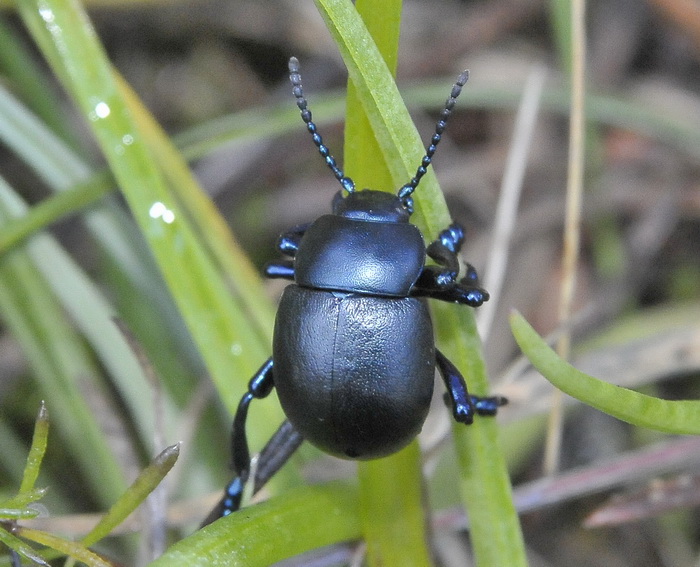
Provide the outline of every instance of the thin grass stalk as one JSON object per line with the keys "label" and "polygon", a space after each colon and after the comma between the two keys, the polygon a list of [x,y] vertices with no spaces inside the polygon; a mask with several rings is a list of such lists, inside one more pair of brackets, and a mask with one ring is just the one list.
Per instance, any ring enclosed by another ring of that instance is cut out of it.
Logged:
{"label": "thin grass stalk", "polygon": [[[562,282],[559,299],[558,316],[560,323],[565,324],[570,318],[576,283],[576,272],[579,259],[581,214],[583,182],[585,135],[585,61],[586,49],[585,26],[585,0],[573,0],[571,16],[572,41],[571,82],[571,105],[566,206],[562,266]],[[545,449],[544,469],[547,474],[552,474],[557,471],[561,447],[563,412],[562,393],[557,389],[548,424],[548,431]],[[566,329],[557,340],[557,352],[561,358],[567,359],[570,351],[570,332]]]}

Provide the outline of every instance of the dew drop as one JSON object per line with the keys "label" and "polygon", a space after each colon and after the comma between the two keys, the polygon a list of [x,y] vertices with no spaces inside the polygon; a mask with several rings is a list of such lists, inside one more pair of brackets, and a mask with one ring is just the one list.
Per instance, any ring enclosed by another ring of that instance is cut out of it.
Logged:
{"label": "dew drop", "polygon": [[165,223],[170,224],[175,220],[175,215],[173,211],[167,208],[165,204],[159,201],[153,204],[149,210],[149,215],[151,218],[163,220]]}
{"label": "dew drop", "polygon": [[111,110],[108,104],[104,102],[99,102],[95,107],[94,111],[96,118],[105,118],[110,115]]}

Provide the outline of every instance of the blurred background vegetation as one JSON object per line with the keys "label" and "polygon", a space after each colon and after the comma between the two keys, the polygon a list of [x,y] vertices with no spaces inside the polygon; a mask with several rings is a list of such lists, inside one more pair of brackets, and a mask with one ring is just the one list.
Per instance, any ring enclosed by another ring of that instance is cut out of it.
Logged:
{"label": "blurred background vegetation", "polygon": [[[558,13],[568,2],[528,0],[405,1],[397,81],[420,131],[427,137],[453,78],[465,67],[472,73],[434,164],[454,218],[468,228],[464,255],[485,277],[493,250],[493,224],[520,99],[529,76],[545,73],[545,84],[532,137],[502,290],[493,300],[493,322],[483,340],[493,389],[512,401],[501,417],[531,564],[627,567],[699,565],[700,443],[635,429],[591,409],[568,403],[558,475],[543,478],[541,457],[552,387],[521,363],[506,320],[510,310],[517,307],[543,335],[556,330],[567,164],[567,88],[569,40]],[[23,207],[4,198],[0,287],[0,492],[16,492],[40,401],[46,400],[53,428],[39,485],[51,487],[43,502],[51,514],[44,528],[77,536],[86,531],[84,515],[105,510],[150,458],[169,444],[183,440],[183,453],[168,482],[171,526],[186,533],[201,520],[228,477],[229,413],[217,397],[198,353],[123,202],[107,178],[94,180],[105,164],[83,121],[46,67],[16,14],[7,5],[0,17],[0,82],[3,97],[20,101],[48,126],[66,153],[54,155],[74,176],[61,181],[31,161],[50,143],[37,128],[34,148],[23,154],[6,118],[1,128],[0,176],[32,208],[56,191],[46,174],[65,189],[91,178],[103,200],[86,197],[50,228],[51,242],[33,238],[25,256],[8,250],[17,240],[5,221]],[[591,374],[666,398],[697,398],[700,353],[700,6],[691,0],[597,0],[587,4],[587,137],[581,256],[578,268],[574,333],[575,365]],[[274,242],[280,231],[326,212],[337,185],[308,139],[289,91],[286,62],[291,54],[302,60],[305,91],[329,146],[342,156],[342,99],[347,75],[331,38],[311,0],[199,0],[195,2],[89,2],[88,10],[111,61],[188,158],[198,179],[226,219],[235,236],[257,267],[275,257]],[[463,565],[468,541],[452,480],[455,459],[448,442],[449,413],[434,411],[422,435],[440,565]],[[126,350],[115,349],[107,361],[95,337],[117,342],[106,312],[124,320],[142,346],[157,376],[148,381]],[[314,481],[352,475],[352,466],[306,450],[304,476]],[[100,550],[124,564],[136,564],[141,540],[135,535],[108,540]],[[355,548],[350,543],[318,556],[316,566],[349,562]],[[265,292],[273,302],[285,284],[265,281]],[[280,414],[270,421],[258,442],[274,429]],[[9,101],[2,101],[3,112],[19,114]]]}

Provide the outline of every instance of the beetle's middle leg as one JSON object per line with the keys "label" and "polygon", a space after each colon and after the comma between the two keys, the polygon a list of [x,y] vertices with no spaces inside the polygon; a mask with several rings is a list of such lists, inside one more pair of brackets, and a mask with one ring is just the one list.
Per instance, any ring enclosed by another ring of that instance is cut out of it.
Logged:
{"label": "beetle's middle leg", "polygon": [[436,349],[436,363],[447,389],[447,396],[451,404],[454,419],[460,423],[471,424],[475,414],[486,416],[496,415],[498,407],[507,404],[507,399],[501,396],[483,397],[470,395],[463,377],[451,361],[442,353]]}

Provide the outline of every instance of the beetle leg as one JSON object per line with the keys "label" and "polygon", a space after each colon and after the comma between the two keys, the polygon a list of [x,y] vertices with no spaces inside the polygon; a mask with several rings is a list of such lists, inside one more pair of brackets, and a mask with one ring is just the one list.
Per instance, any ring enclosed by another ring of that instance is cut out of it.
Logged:
{"label": "beetle leg", "polygon": [[459,272],[459,261],[457,255],[461,247],[464,240],[464,230],[459,224],[453,223],[447,228],[440,232],[437,239],[429,245],[426,251],[427,255],[443,268],[431,267],[426,267],[421,275],[422,282],[440,287],[448,286],[457,280]]}
{"label": "beetle leg", "polygon": [[446,396],[451,403],[453,416],[456,421],[466,424],[471,424],[475,414],[486,416],[496,415],[498,407],[507,404],[506,398],[500,396],[488,397],[482,397],[470,395],[463,377],[451,361],[442,353],[436,349],[436,363],[447,389]]}
{"label": "beetle leg", "polygon": [[478,307],[489,299],[489,293],[479,287],[465,286],[462,282],[452,284],[446,288],[438,288],[420,287],[417,283],[411,291],[411,296],[424,296],[443,301],[464,304],[473,307]]}
{"label": "beetle leg", "polygon": [[[277,241],[277,249],[283,254],[292,258],[295,256],[300,244],[302,238],[310,224],[303,224],[296,226],[282,234]],[[282,278],[292,280],[294,279],[294,263],[290,260],[281,260],[283,261],[274,262],[267,264],[264,269],[265,276],[269,278]]]}
{"label": "beetle leg", "polygon": [[453,282],[449,285],[441,285],[435,282],[436,275],[440,271],[432,266],[428,266],[423,269],[419,278],[412,288],[410,295],[417,297],[427,297],[443,301],[464,304],[473,307],[478,307],[489,299],[489,294],[477,285],[476,272],[472,266],[468,266],[467,275],[458,282]]}
{"label": "beetle leg", "polygon": [[293,261],[282,260],[277,262],[269,263],[265,266],[264,271],[266,277],[271,278],[281,278],[293,280],[295,274]]}
{"label": "beetle leg", "polygon": [[476,270],[471,264],[467,264],[465,276],[457,283],[459,268],[458,254],[464,239],[464,232],[460,224],[454,223],[441,232],[436,240],[429,245],[426,252],[429,257],[437,262],[440,266],[425,266],[414,285],[411,295],[416,296],[425,296],[443,301],[461,303],[476,308],[489,299],[489,294],[479,287],[478,276]]}
{"label": "beetle leg", "polygon": [[265,398],[270,394],[274,386],[273,371],[273,361],[270,357],[249,381],[248,390],[240,400],[233,422],[231,442],[232,465],[236,476],[226,488],[224,496],[220,502],[204,521],[203,525],[210,523],[219,517],[226,515],[239,508],[245,484],[250,474],[250,455],[245,428],[249,406],[252,400]]}
{"label": "beetle leg", "polygon": [[250,403],[253,399],[261,399],[267,397],[271,392],[274,386],[273,371],[273,361],[270,357],[261,367],[251,379],[248,385],[248,390],[244,395],[239,403],[233,422],[231,446],[234,470],[245,482],[248,476],[250,464],[250,458],[245,427]]}
{"label": "beetle leg", "polygon": [[437,366],[447,389],[447,395],[451,403],[453,416],[456,421],[467,424],[471,424],[476,410],[472,398],[468,393],[466,384],[462,376],[454,365],[446,356],[436,349],[436,360]]}
{"label": "beetle leg", "polygon": [[[440,232],[437,239],[428,246],[426,252],[429,257],[436,262],[439,266],[425,266],[422,271],[416,283],[416,287],[428,292],[420,295],[426,295],[447,301],[456,301],[474,306],[478,306],[488,298],[469,298],[461,301],[459,297],[464,296],[465,287],[468,286],[483,293],[478,287],[478,276],[473,266],[467,263],[467,271],[465,277],[457,284],[457,278],[460,270],[458,255],[464,240],[464,229],[457,223],[452,223],[449,227]],[[453,286],[459,286],[463,289],[449,291],[444,299],[440,295],[443,290],[448,290]],[[437,296],[431,294],[438,291]]]}
{"label": "beetle leg", "polygon": [[306,223],[307,224],[298,225],[285,232],[278,238],[277,245],[278,251],[287,256],[294,257],[297,251],[302,238],[310,224]]}
{"label": "beetle leg", "polygon": [[304,439],[288,420],[285,420],[262,450],[259,455],[253,481],[253,494],[256,494],[289,459],[302,443]]}
{"label": "beetle leg", "polygon": [[[304,440],[289,421],[285,420],[259,454],[257,466],[255,470],[253,482],[253,494],[257,493],[286,462],[301,444]],[[203,527],[239,509],[241,500],[245,485],[240,476],[236,476],[225,489],[223,497],[199,527]]]}

